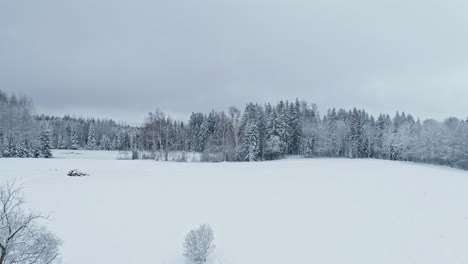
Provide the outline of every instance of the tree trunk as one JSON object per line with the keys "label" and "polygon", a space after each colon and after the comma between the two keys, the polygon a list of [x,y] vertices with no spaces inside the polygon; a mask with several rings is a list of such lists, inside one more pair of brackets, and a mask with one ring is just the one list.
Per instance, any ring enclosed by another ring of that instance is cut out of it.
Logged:
{"label": "tree trunk", "polygon": [[0,257],[0,264],[3,264],[6,256],[6,251],[3,249],[2,249]]}

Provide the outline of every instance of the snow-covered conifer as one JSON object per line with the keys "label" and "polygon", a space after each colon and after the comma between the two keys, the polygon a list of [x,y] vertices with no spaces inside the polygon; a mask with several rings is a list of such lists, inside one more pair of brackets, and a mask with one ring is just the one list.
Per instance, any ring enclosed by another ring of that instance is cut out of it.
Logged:
{"label": "snow-covered conifer", "polygon": [[95,127],[93,123],[89,126],[88,136],[86,149],[93,150],[97,149],[96,139],[95,132]]}
{"label": "snow-covered conifer", "polygon": [[45,124],[43,124],[41,129],[39,141],[40,141],[39,154],[40,152],[39,156],[44,158],[48,158],[52,157],[50,142],[51,133],[50,128],[46,122]]}
{"label": "snow-covered conifer", "polygon": [[111,141],[107,135],[103,135],[101,138],[100,143],[100,149],[103,150],[111,150],[112,148],[112,143]]}
{"label": "snow-covered conifer", "polygon": [[249,122],[246,126],[244,134],[244,148],[246,155],[244,159],[250,162],[255,161],[258,159],[259,149],[259,133],[257,125],[253,122]]}
{"label": "snow-covered conifer", "polygon": [[58,136],[57,143],[57,148],[60,149],[65,149],[65,143],[62,135],[61,134]]}
{"label": "snow-covered conifer", "polygon": [[69,131],[70,143],[70,148],[74,150],[77,150],[79,148],[78,135],[75,127],[71,127]]}

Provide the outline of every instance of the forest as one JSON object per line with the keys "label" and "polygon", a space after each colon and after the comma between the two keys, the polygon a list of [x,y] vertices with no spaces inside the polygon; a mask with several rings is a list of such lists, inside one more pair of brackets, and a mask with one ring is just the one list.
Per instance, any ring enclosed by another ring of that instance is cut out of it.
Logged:
{"label": "forest", "polygon": [[318,157],[367,158],[408,161],[444,165],[468,170],[468,119],[449,117],[442,121],[432,119],[420,120],[407,113],[397,111],[393,116],[386,114],[372,115],[362,109],[330,109],[321,115],[316,104],[297,99],[293,101],[282,100],[274,104],[249,103],[242,109],[232,106],[225,111],[212,111],[208,113],[193,112],[187,122],[176,120],[158,110],[148,113],[145,123],[138,127],[133,127],[107,119],[79,118],[68,116],[59,117],[34,114],[33,102],[29,98],[10,95],[0,91],[0,157],[51,157],[51,149],[79,149],[132,151],[134,160],[140,158],[166,160],[169,152],[179,152],[183,154],[179,161],[186,161],[184,154],[188,152],[202,153],[202,160],[211,162],[232,161],[260,161],[280,159],[292,155],[311,158]]}

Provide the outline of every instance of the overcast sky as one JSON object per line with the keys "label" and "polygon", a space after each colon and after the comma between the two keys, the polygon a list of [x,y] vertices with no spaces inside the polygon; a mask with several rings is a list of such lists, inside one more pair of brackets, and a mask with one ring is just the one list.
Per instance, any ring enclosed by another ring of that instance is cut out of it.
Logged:
{"label": "overcast sky", "polygon": [[298,98],[317,103],[322,112],[332,106],[349,108],[354,106],[366,109],[373,113],[403,111],[425,118],[432,117],[439,119],[450,116],[468,117],[468,0],[303,0],[69,0],[0,0],[0,89],[28,96],[34,99],[37,112],[62,115],[68,113],[83,116],[109,117],[133,124],[141,123],[146,113],[157,108],[181,118],[187,117],[191,111],[208,111],[212,108],[223,109],[232,104],[243,106],[247,101],[264,102]]}

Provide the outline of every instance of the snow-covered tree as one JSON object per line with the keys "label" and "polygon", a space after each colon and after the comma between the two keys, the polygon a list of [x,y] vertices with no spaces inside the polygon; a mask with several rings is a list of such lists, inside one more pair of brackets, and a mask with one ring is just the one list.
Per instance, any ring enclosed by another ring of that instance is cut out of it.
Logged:
{"label": "snow-covered tree", "polygon": [[77,150],[79,148],[79,144],[77,131],[75,127],[71,127],[69,131],[70,144],[70,148],[74,150]]}
{"label": "snow-covered tree", "polygon": [[280,138],[279,126],[278,122],[279,122],[277,114],[276,109],[271,107],[272,106],[267,105],[266,129],[266,142],[265,147],[264,154],[267,159],[276,159],[284,153],[282,151],[285,143]]}
{"label": "snow-covered tree", "polygon": [[186,235],[183,246],[184,246],[184,256],[188,258],[192,262],[195,264],[202,264],[207,262],[207,257],[212,253],[215,248],[214,241],[214,233],[212,228],[208,225],[205,224],[200,226],[198,229],[192,230]]}
{"label": "snow-covered tree", "polygon": [[281,100],[277,107],[278,119],[278,129],[281,146],[283,155],[287,155],[289,151],[290,131],[291,123],[290,125],[289,107],[287,102],[286,104],[283,102]]}
{"label": "snow-covered tree", "polygon": [[229,119],[225,113],[221,112],[220,114],[219,112],[219,118],[218,118],[215,126],[214,137],[216,144],[220,147],[219,151],[222,152],[223,156],[223,161],[227,161],[228,160],[228,156],[232,151],[232,140],[233,142],[232,133],[232,125]]}
{"label": "snow-covered tree", "polygon": [[234,160],[238,160],[239,149],[239,145],[240,139],[239,140],[240,126],[240,120],[241,114],[240,110],[233,106],[232,105],[229,109],[229,113],[232,130],[232,136],[234,147],[233,145],[234,151]]}
{"label": "snow-covered tree", "polygon": [[280,137],[276,135],[272,135],[274,136],[270,136],[266,142],[265,151],[265,156],[269,159],[275,159],[281,156],[282,152],[281,143]]}
{"label": "snow-covered tree", "polygon": [[51,141],[50,138],[51,134],[50,127],[47,125],[49,124],[43,124],[42,127],[40,134],[40,139],[39,137],[40,143],[40,147],[39,149],[40,157],[47,158],[53,157],[52,156],[50,142]]}
{"label": "snow-covered tree", "polygon": [[111,141],[107,135],[103,135],[101,138],[100,143],[100,149],[103,150],[111,150],[112,148],[112,143]]}
{"label": "snow-covered tree", "polygon": [[257,125],[253,122],[249,122],[246,126],[244,136],[244,148],[246,155],[244,159],[250,162],[255,161],[258,159],[259,149],[259,133]]}
{"label": "snow-covered tree", "polygon": [[95,132],[95,125],[92,123],[89,127],[88,135],[87,144],[86,148],[90,150],[94,150],[97,149],[96,137]]}
{"label": "snow-covered tree", "polygon": [[57,148],[60,149],[65,149],[65,142],[63,136],[61,134],[58,136],[57,143]]}
{"label": "snow-covered tree", "polygon": [[42,216],[31,212],[24,209],[24,202],[21,190],[14,182],[8,182],[4,183],[0,183],[0,212],[0,264],[48,264],[59,263],[59,247],[61,242],[55,235],[39,224],[38,220],[46,218]]}
{"label": "snow-covered tree", "polygon": [[297,98],[294,104],[291,103],[289,109],[289,114],[290,112],[289,119],[290,117],[289,124],[290,130],[289,134],[291,135],[290,150],[291,154],[299,154],[300,150],[300,147],[302,136],[301,111],[300,104],[299,100]]}
{"label": "snow-covered tree", "polygon": [[59,117],[34,115],[31,101],[23,97],[9,96],[0,90],[0,157],[37,157],[44,156],[41,151],[41,142],[46,138],[42,131],[40,124],[47,123],[52,131],[48,145],[63,149],[67,148],[74,149],[83,148],[96,149],[96,141],[100,139],[100,149],[133,150],[144,150],[151,151],[153,157],[158,150],[160,159],[167,160],[169,151],[186,152],[201,152],[212,161],[262,160],[274,159],[287,155],[302,155],[310,157],[330,157],[373,158],[412,161],[439,164],[468,169],[468,119],[448,118],[442,122],[432,119],[417,121],[407,113],[399,112],[392,118],[387,114],[381,114],[375,118],[364,110],[331,109],[321,118],[315,105],[297,100],[292,103],[281,101],[275,105],[268,103],[262,106],[254,103],[247,103],[244,113],[232,106],[228,115],[213,110],[209,113],[193,113],[188,123],[174,120],[158,110],[148,116],[143,127],[131,127],[108,120],[74,118],[69,116]]}

